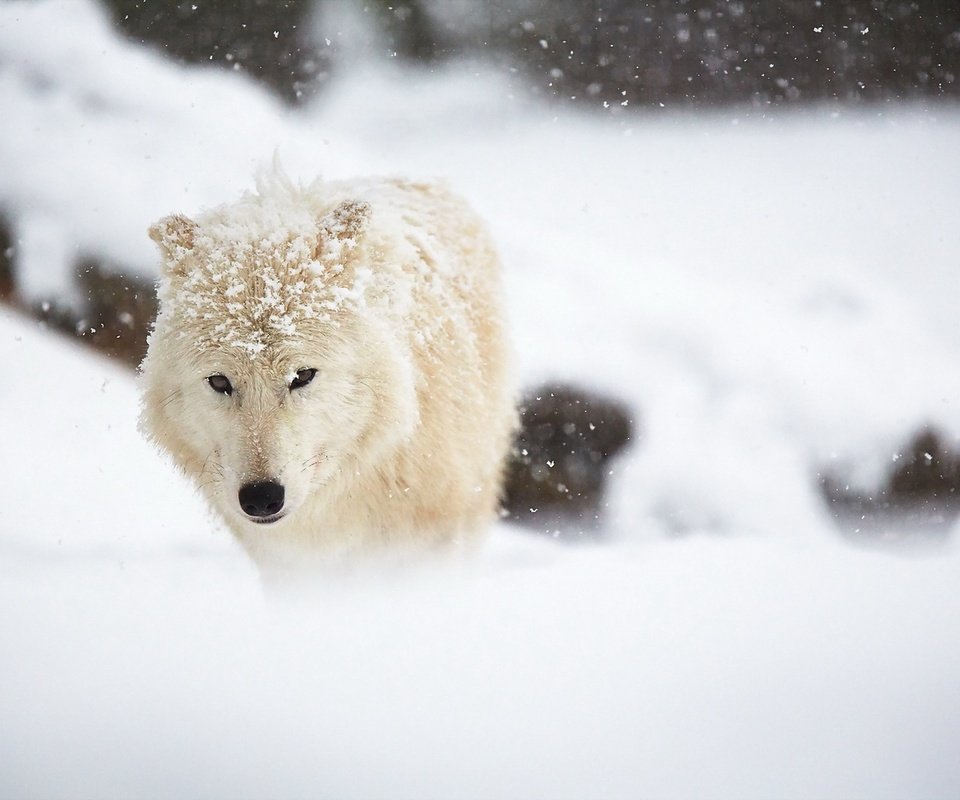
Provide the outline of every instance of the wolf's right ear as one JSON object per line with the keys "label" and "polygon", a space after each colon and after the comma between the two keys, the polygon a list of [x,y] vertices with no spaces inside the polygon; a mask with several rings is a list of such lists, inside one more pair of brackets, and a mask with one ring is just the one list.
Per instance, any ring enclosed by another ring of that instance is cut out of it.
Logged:
{"label": "wolf's right ear", "polygon": [[367,202],[357,200],[343,201],[319,220],[318,242],[315,254],[318,260],[337,260],[342,254],[344,250],[349,251],[357,247],[371,214],[371,207]]}
{"label": "wolf's right ear", "polygon": [[198,229],[197,223],[182,214],[175,214],[162,219],[149,228],[148,233],[151,239],[158,244],[168,266],[173,267],[180,262],[184,254],[194,247],[196,233]]}

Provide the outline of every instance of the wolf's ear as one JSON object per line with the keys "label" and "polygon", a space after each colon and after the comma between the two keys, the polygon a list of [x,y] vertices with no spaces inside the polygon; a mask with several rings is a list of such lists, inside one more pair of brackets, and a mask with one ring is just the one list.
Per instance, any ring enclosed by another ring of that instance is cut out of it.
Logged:
{"label": "wolf's ear", "polygon": [[345,251],[349,251],[356,247],[371,214],[370,205],[364,201],[350,200],[341,203],[319,219],[318,239],[315,257],[319,260],[339,260],[339,256]]}
{"label": "wolf's ear", "polygon": [[196,222],[181,214],[175,214],[162,219],[149,228],[148,233],[151,239],[157,243],[165,257],[174,259],[193,248],[198,227]]}

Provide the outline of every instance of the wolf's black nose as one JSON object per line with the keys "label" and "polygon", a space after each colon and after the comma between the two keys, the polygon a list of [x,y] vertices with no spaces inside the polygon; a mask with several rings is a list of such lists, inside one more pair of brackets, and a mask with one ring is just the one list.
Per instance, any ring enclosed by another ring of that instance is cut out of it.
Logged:
{"label": "wolf's black nose", "polygon": [[268,517],[277,513],[283,508],[285,491],[283,486],[273,481],[261,481],[244,485],[240,489],[238,495],[241,508],[250,517]]}

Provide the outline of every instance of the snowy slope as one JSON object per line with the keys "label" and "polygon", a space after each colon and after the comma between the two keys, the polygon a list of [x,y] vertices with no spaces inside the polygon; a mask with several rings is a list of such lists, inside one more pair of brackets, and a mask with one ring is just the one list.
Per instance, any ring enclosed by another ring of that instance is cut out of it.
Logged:
{"label": "snowy slope", "polygon": [[323,584],[313,594],[267,603],[245,559],[197,505],[196,497],[132,433],[136,404],[131,378],[5,312],[0,318],[0,360],[12,368],[0,394],[0,413],[17,424],[5,428],[5,497],[21,500],[0,510],[0,797],[316,797],[361,798],[682,797],[951,797],[960,789],[955,743],[960,735],[960,643],[954,633],[960,609],[960,553],[952,546],[935,556],[911,559],[856,551],[823,537],[800,543],[746,536],[570,547],[500,529],[474,565],[431,565],[405,575],[360,574]]}
{"label": "snowy slope", "polygon": [[960,112],[899,107],[858,115],[794,114],[771,119],[739,114],[578,117],[531,105],[511,80],[464,66],[439,75],[359,68],[303,113],[289,113],[239,76],[174,66],[117,39],[89,1],[0,4],[0,108],[0,205],[18,232],[17,265],[32,298],[70,293],[69,270],[77,251],[100,253],[147,275],[156,267],[145,227],[163,213],[213,205],[250,186],[253,169],[278,150],[287,170],[299,178],[375,173],[446,176],[489,220],[503,253],[520,373],[525,383],[560,378],[604,388],[631,404],[642,437],[614,470],[604,543],[566,548],[501,527],[475,565],[433,565],[406,575],[358,575],[321,585],[313,595],[268,604],[252,569],[190,488],[136,435],[136,392],[130,376],[5,312],[0,316],[2,442],[0,534],[0,797],[692,797],[954,797],[960,790],[955,744],[960,733],[957,532],[934,549],[868,552],[842,546],[816,486],[817,472],[829,468],[867,485],[881,478],[909,434],[926,423],[960,435],[960,326],[956,324]]}

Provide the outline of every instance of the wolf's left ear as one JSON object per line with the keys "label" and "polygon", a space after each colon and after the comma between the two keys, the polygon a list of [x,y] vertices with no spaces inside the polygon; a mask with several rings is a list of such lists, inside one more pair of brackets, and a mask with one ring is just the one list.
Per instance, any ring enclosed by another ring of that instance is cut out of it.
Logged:
{"label": "wolf's left ear", "polygon": [[195,236],[198,229],[197,223],[182,214],[175,214],[162,219],[149,228],[148,233],[151,239],[158,244],[163,255],[168,258],[175,259],[182,256],[184,252],[192,249],[195,242]]}
{"label": "wolf's left ear", "polygon": [[363,201],[352,200],[343,202],[319,219],[319,225],[316,258],[321,261],[332,259],[337,260],[344,250],[349,251],[356,247],[371,214],[370,205]]}

